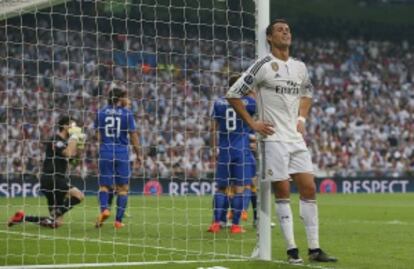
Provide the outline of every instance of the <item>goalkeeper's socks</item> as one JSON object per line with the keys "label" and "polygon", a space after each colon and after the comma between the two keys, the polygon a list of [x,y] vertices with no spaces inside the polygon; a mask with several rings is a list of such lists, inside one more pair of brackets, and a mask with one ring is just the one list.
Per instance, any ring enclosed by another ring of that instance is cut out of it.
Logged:
{"label": "goalkeeper's socks", "polygon": [[108,208],[109,193],[106,191],[99,191],[98,196],[99,201],[100,205],[100,211],[102,212],[106,209]]}
{"label": "goalkeeper's socks", "polygon": [[294,237],[293,226],[293,220],[291,208],[289,199],[276,199],[276,214],[279,220],[281,231],[284,237],[286,245],[286,249],[290,249],[297,248]]}
{"label": "goalkeeper's socks", "polygon": [[252,192],[250,188],[245,188],[243,198],[243,210],[247,211],[249,206],[250,201],[252,193]]}
{"label": "goalkeeper's socks", "polygon": [[50,217],[42,216],[25,216],[23,221],[25,222],[29,222],[38,223],[44,220],[49,218]]}
{"label": "goalkeeper's socks", "polygon": [[118,195],[117,198],[117,208],[116,217],[116,221],[121,222],[123,218],[127,204],[128,199],[128,195]]}
{"label": "goalkeeper's socks", "polygon": [[253,219],[256,220],[257,220],[257,193],[252,191],[251,198],[252,207],[253,213]]}
{"label": "goalkeeper's socks", "polygon": [[220,222],[222,219],[223,211],[224,213],[226,206],[225,208],[226,203],[228,203],[228,199],[226,195],[222,192],[218,191],[214,194],[214,222]]}
{"label": "goalkeeper's socks", "polygon": [[233,196],[232,203],[233,215],[232,224],[238,225],[240,221],[241,211],[242,213],[243,207],[243,193],[237,193]]}
{"label": "goalkeeper's socks", "polygon": [[81,202],[77,197],[70,196],[63,201],[63,205],[59,206],[58,207],[55,211],[55,217],[63,216],[64,214],[73,208],[73,207]]}
{"label": "goalkeeper's socks", "polygon": [[315,200],[306,200],[300,199],[300,204],[299,208],[300,214],[304,224],[308,243],[308,249],[319,249],[319,227],[318,212],[318,208]]}
{"label": "goalkeeper's socks", "polygon": [[81,200],[76,197],[70,196],[64,200],[64,205],[61,211],[62,215],[66,213],[68,211],[72,209],[73,207],[81,202]]}

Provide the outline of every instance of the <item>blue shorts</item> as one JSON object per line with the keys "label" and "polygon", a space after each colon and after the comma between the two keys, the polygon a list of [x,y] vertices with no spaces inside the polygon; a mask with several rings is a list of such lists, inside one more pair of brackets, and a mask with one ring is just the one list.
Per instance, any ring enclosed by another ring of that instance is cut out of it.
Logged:
{"label": "blue shorts", "polygon": [[99,185],[102,186],[125,185],[129,183],[129,179],[131,175],[131,164],[129,158],[129,153],[119,153],[105,152],[101,152],[99,159]]}
{"label": "blue shorts", "polygon": [[216,183],[218,188],[224,188],[230,185],[241,186],[246,186],[252,184],[252,179],[256,174],[256,161],[251,151],[250,150],[246,150],[224,149],[226,150],[221,149],[218,158],[217,166],[216,171]]}

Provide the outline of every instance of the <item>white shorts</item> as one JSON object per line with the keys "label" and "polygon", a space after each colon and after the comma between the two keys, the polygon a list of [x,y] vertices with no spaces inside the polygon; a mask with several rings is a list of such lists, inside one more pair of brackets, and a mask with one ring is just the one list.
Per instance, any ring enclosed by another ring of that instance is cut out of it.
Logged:
{"label": "white shorts", "polygon": [[295,143],[291,143],[276,141],[266,141],[261,143],[262,149],[262,154],[264,154],[262,161],[262,175],[265,180],[276,181],[281,181],[289,179],[291,174],[302,173],[308,173],[313,174],[313,167],[310,153],[304,141]]}

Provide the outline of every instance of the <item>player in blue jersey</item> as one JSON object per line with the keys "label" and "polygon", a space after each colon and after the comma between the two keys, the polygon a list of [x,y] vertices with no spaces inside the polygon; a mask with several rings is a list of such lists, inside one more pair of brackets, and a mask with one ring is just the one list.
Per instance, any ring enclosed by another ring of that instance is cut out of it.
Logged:
{"label": "player in blue jersey", "polygon": [[[257,188],[256,190],[257,179],[256,175],[255,175],[252,180],[251,184],[245,186],[244,195],[244,205],[241,218],[245,221],[249,218],[247,213],[249,206],[250,202],[252,203],[253,217],[253,226],[256,227],[257,217]],[[256,153],[257,146],[256,143],[256,138],[255,134],[253,130],[252,129],[250,135],[249,133],[250,141],[250,148],[253,152],[254,156]]]}
{"label": "player in blue jersey", "polygon": [[[257,177],[255,176],[252,180],[252,185],[244,185],[243,204],[243,209],[241,215],[241,220],[246,221],[248,220],[248,210],[250,203],[252,204],[253,216],[253,226],[256,227],[257,221],[257,190],[256,185]],[[250,141],[250,148],[253,152],[253,154],[256,154],[256,147],[257,149],[256,141],[256,137],[252,129],[249,135]],[[228,218],[226,219],[223,215],[223,219],[221,221],[222,226],[228,226],[227,220],[231,221],[233,217],[233,212],[231,209],[229,212],[225,212]],[[226,191],[226,196],[227,194],[230,205],[234,194],[235,193],[234,186],[229,186]],[[228,209],[225,207],[225,211]]]}
{"label": "player in blue jersey", "polygon": [[[233,210],[231,233],[241,233],[245,230],[239,225],[241,213],[243,209],[243,195],[245,187],[252,184],[252,179],[256,173],[256,165],[254,156],[250,147],[250,137],[251,129],[237,115],[224,97],[215,100],[212,115],[212,126],[211,130],[213,135],[212,139],[213,153],[216,148],[216,138],[214,134],[218,131],[219,137],[217,162],[216,171],[216,191],[214,195],[214,221],[207,231],[215,233],[219,232],[221,228],[220,221],[222,220],[228,206],[228,198],[226,195],[226,188],[230,186],[234,186],[234,195],[231,201],[231,206]],[[255,114],[256,108],[256,103],[254,98],[246,95],[243,99],[246,109],[251,115]],[[230,81],[230,85],[238,79],[233,77]]]}
{"label": "player in blue jersey", "polygon": [[129,158],[129,145],[131,143],[135,152],[139,157],[139,143],[135,120],[131,111],[125,107],[127,103],[126,92],[118,88],[114,88],[109,92],[108,105],[98,111],[95,122],[95,127],[97,130],[97,138],[100,144],[99,151],[99,191],[98,195],[100,206],[100,214],[97,219],[96,226],[98,228],[102,226],[104,221],[110,216],[110,206],[114,191],[117,195],[117,209],[114,227],[118,229],[124,226],[122,222],[128,199],[129,183],[129,178],[131,174],[131,166]]}

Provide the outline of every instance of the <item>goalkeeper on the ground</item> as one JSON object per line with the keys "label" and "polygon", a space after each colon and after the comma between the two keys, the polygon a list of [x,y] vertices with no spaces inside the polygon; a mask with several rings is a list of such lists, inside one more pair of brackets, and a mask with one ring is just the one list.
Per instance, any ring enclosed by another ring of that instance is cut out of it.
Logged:
{"label": "goalkeeper on the ground", "polygon": [[46,141],[46,151],[40,181],[40,190],[46,196],[49,212],[49,216],[28,216],[22,210],[15,213],[10,219],[8,223],[9,227],[22,222],[32,222],[46,227],[55,228],[59,227],[63,222],[63,215],[82,201],[84,197],[83,193],[77,188],[69,184],[69,180],[66,174],[68,165],[69,159],[76,157],[77,153],[84,148],[85,139],[85,135],[80,127],[76,126],[76,122],[72,120],[69,116],[62,116],[58,122],[58,132]]}

